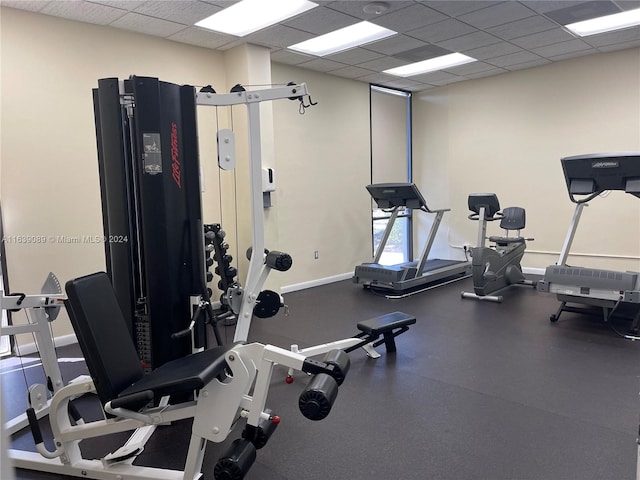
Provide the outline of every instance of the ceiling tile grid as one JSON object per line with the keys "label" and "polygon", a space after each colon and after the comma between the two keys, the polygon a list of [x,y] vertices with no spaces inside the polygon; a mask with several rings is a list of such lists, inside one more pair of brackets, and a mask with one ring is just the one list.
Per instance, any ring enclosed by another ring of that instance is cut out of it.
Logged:
{"label": "ceiling tile grid", "polygon": [[[232,0],[0,0],[0,6],[19,9],[161,37],[174,41],[224,51],[247,42],[271,48],[273,61],[353,79],[416,91],[475,78],[480,78],[598,53],[640,47],[640,26],[619,31],[581,38],[570,33],[562,25],[571,19],[581,19],[600,12],[616,12],[640,8],[640,0],[509,0],[495,1],[473,0],[384,0],[381,5],[387,9],[378,14],[364,8],[375,0],[314,0],[319,6],[292,18],[244,37],[221,34],[193,26],[196,22],[238,2]],[[397,35],[372,43],[324,57],[300,54],[287,49],[291,45],[363,20],[397,31]],[[405,78],[383,74],[384,70],[451,52],[461,52],[479,61],[446,70]]]}

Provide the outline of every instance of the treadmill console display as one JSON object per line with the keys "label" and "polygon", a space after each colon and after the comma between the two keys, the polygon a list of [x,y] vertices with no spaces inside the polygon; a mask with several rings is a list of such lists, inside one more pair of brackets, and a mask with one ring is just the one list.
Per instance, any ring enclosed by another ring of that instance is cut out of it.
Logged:
{"label": "treadmill console display", "polygon": [[[575,203],[580,203],[588,201],[604,191],[609,190],[618,190],[627,192],[640,198],[640,152],[625,152],[623,153],[606,153],[572,156],[561,159],[567,187],[571,200]],[[588,195],[588,198],[577,200],[573,195]]]}
{"label": "treadmill console display", "polygon": [[379,208],[384,209],[399,207],[405,207],[413,209],[418,209],[426,207],[426,202],[414,183],[381,183],[369,185],[366,187]]}

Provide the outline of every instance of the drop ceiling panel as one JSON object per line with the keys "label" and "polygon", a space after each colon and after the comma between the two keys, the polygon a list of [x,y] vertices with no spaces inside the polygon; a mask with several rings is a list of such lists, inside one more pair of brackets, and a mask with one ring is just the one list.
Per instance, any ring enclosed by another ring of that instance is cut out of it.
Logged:
{"label": "drop ceiling panel", "polygon": [[621,9],[612,2],[604,0],[595,0],[581,3],[577,5],[564,6],[558,10],[549,11],[545,13],[546,16],[561,25],[565,25],[611,14],[619,13]]}
{"label": "drop ceiling panel", "polygon": [[499,1],[461,0],[457,1],[447,0],[443,0],[439,1],[430,1],[426,2],[430,7],[447,15],[455,17],[486,8],[500,3]]}
{"label": "drop ceiling panel", "polygon": [[397,53],[421,47],[427,45],[427,43],[417,39],[403,35],[395,35],[363,46],[367,50],[386,55],[393,55]]}
{"label": "drop ceiling panel", "polygon": [[309,61],[314,58],[308,55],[300,54],[286,49],[282,49],[271,53],[271,59],[276,62],[294,65]]}
{"label": "drop ceiling panel", "polygon": [[232,41],[233,37],[228,36],[216,33],[196,27],[189,27],[167,38],[178,42],[214,49],[218,48]]}
{"label": "drop ceiling panel", "polygon": [[492,44],[499,43],[500,39],[483,31],[479,31],[468,34],[438,43],[438,45],[451,51],[459,52],[465,50],[470,50]]}
{"label": "drop ceiling panel", "polygon": [[368,83],[381,84],[392,81],[398,80],[401,77],[396,77],[391,75],[380,73],[377,73],[363,77],[358,78],[358,80],[363,81]]}
{"label": "drop ceiling panel", "polygon": [[497,75],[508,72],[508,70],[500,68],[494,68],[494,69],[465,75],[466,78],[473,79],[483,78],[487,77]]}
{"label": "drop ceiling panel", "polygon": [[393,57],[381,57],[381,58],[359,64],[357,65],[362,68],[365,68],[379,72],[388,69],[408,64],[409,62],[405,60],[400,59]]}
{"label": "drop ceiling panel", "polygon": [[145,3],[143,0],[89,0],[93,3],[96,3],[106,5],[111,7],[129,11],[135,10],[137,7]]}
{"label": "drop ceiling panel", "polygon": [[355,65],[379,58],[383,57],[385,55],[363,48],[354,48],[349,50],[331,55],[327,55],[325,58],[340,62],[351,65]]}
{"label": "drop ceiling panel", "polygon": [[640,0],[614,0],[614,3],[622,10],[629,10],[633,9],[640,8]]}
{"label": "drop ceiling panel", "polygon": [[[636,48],[640,47],[640,40],[618,44],[604,46],[597,49],[601,52],[610,52],[624,49],[629,48]],[[639,62],[640,60],[640,53],[639,55]]]}
{"label": "drop ceiling panel", "polygon": [[636,40],[640,40],[640,26],[628,29],[614,32],[610,32],[599,35],[595,35],[583,38],[583,41],[595,47],[600,47],[615,44],[629,42]]}
{"label": "drop ceiling panel", "polygon": [[164,37],[168,37],[184,29],[184,25],[131,12],[129,12],[110,24],[113,27],[124,29],[155,36]]}
{"label": "drop ceiling panel", "polygon": [[420,28],[408,31],[407,34],[411,36],[430,43],[436,43],[477,31],[474,27],[466,24],[455,19],[450,18],[443,21]]}
{"label": "drop ceiling panel", "polygon": [[234,4],[239,2],[241,0],[202,0],[203,2],[208,3],[219,6],[223,8],[226,8],[233,5]]}
{"label": "drop ceiling panel", "polygon": [[6,1],[2,1],[1,4],[3,6],[35,12],[39,12],[43,8],[50,2],[47,0],[8,0]]}
{"label": "drop ceiling panel", "polygon": [[331,72],[333,75],[337,75],[342,77],[351,78],[355,78],[367,76],[375,73],[373,71],[355,66],[347,66],[349,67],[340,68],[336,70],[332,70]]}
{"label": "drop ceiling panel", "polygon": [[324,34],[359,22],[359,20],[349,15],[324,7],[317,7],[310,10],[303,15],[299,15],[292,19],[284,22],[285,25],[317,35]]}
{"label": "drop ceiling panel", "polygon": [[521,52],[522,49],[508,42],[500,42],[500,43],[464,51],[462,53],[478,60],[483,60],[514,53]]}
{"label": "drop ceiling panel", "polygon": [[487,28],[488,32],[503,39],[508,40],[524,36],[551,30],[558,27],[557,24],[541,16],[534,16],[495,27]]}
{"label": "drop ceiling panel", "polygon": [[573,52],[566,54],[551,57],[547,60],[556,61],[561,61],[567,59],[577,58],[581,56],[586,56],[594,53],[590,50],[583,50],[585,51],[577,52]]}
{"label": "drop ceiling panel", "polygon": [[245,42],[268,46],[284,48],[312,38],[313,34],[296,29],[283,25],[274,25],[242,38]]}
{"label": "drop ceiling panel", "polygon": [[[578,52],[593,49],[587,44],[578,38],[567,42],[563,42],[533,49],[531,51],[543,57],[552,57],[574,52]],[[593,53],[598,53],[594,49]]]}
{"label": "drop ceiling panel", "polygon": [[40,11],[40,13],[74,20],[103,25],[107,25],[126,14],[126,11],[103,5],[86,2],[58,2],[52,1],[43,7]]}
{"label": "drop ceiling panel", "polygon": [[338,62],[333,61],[321,58],[317,58],[298,65],[299,67],[319,71],[324,72],[328,72],[333,70],[337,70],[345,67],[345,65]]}
{"label": "drop ceiling panel", "polygon": [[465,80],[465,77],[456,75],[443,71],[434,72],[410,77],[412,79],[423,83],[427,83],[431,85],[442,86],[451,83],[455,83],[459,81]]}
{"label": "drop ceiling panel", "polygon": [[452,53],[452,52],[436,45],[428,45],[414,49],[408,51],[400,52],[394,55],[395,57],[412,62],[417,62],[445,55]]}
{"label": "drop ceiling panel", "polygon": [[384,82],[382,85],[392,88],[401,89],[403,90],[420,89],[424,88],[425,84],[423,83],[408,79],[393,80],[395,81]]}
{"label": "drop ceiling panel", "polygon": [[[452,51],[460,51],[481,61],[446,70],[441,77],[427,77],[440,85],[466,78],[478,78],[590,54],[640,47],[640,27],[581,38],[572,35],[552,19],[577,18],[591,9],[624,10],[640,7],[640,0],[603,0],[593,3],[589,0],[509,0],[493,1],[471,0],[383,0],[388,9],[380,14],[364,12],[363,8],[374,0],[315,0],[320,6],[276,25],[244,37],[220,34],[195,27],[193,23],[215,12],[234,4],[236,0],[78,0],[71,1],[19,0],[0,0],[0,5],[92,23],[99,23],[202,47],[224,51],[246,43],[261,45],[272,50],[272,61],[333,73],[343,77],[382,84],[407,85],[407,89],[427,88],[431,85],[414,78],[404,79],[380,73],[384,70]],[[399,32],[396,36],[325,57],[316,57],[287,50],[288,46],[356,22],[368,20]]]}
{"label": "drop ceiling panel", "polygon": [[496,67],[487,63],[482,62],[478,61],[447,69],[444,70],[445,72],[460,76],[469,76],[469,75],[496,69]]}
{"label": "drop ceiling panel", "polygon": [[533,53],[525,51],[516,53],[510,54],[486,60],[486,63],[499,67],[505,68],[509,66],[534,61],[541,59],[541,57]]}
{"label": "drop ceiling panel", "polygon": [[539,58],[539,59],[512,65],[506,66],[505,69],[512,71],[522,70],[524,69],[536,67],[544,65],[551,63],[551,61],[547,59]]}
{"label": "drop ceiling panel", "polygon": [[484,9],[459,16],[458,19],[477,28],[484,29],[508,23],[535,15],[533,11],[518,2],[512,1],[507,1]]}
{"label": "drop ceiling panel", "polygon": [[540,13],[544,13],[554,11],[571,6],[575,6],[580,4],[585,3],[585,0],[536,0],[534,1],[525,1],[520,3],[525,4],[528,8],[536,12]]}
{"label": "drop ceiling panel", "polygon": [[[326,4],[327,7],[347,14],[359,19],[370,21],[380,17],[374,13],[365,13],[363,10],[364,6],[368,5],[372,1],[368,0],[363,1],[359,0],[353,0],[349,1],[337,1]],[[394,1],[385,2],[388,6],[388,10],[386,10],[385,15],[416,3],[412,1],[392,0]]]}
{"label": "drop ceiling panel", "polygon": [[383,14],[371,20],[374,23],[398,32],[404,32],[423,27],[423,26],[445,20],[447,16],[421,4],[415,4],[394,12]]}
{"label": "drop ceiling panel", "polygon": [[147,1],[135,9],[135,13],[143,14],[153,17],[171,21],[189,26],[193,25],[197,22],[214,14],[222,10],[220,7],[200,1],[194,0],[163,0],[161,1]]}
{"label": "drop ceiling panel", "polygon": [[575,38],[573,35],[560,28],[556,28],[548,31],[517,38],[511,40],[511,42],[523,48],[528,49],[536,48],[548,45],[565,41],[569,41]]}

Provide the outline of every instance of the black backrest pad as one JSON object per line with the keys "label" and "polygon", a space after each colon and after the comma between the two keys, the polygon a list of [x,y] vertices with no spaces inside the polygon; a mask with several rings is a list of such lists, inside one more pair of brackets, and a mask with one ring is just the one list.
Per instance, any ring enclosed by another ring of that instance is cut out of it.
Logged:
{"label": "black backrest pad", "polygon": [[520,230],[525,228],[526,221],[526,217],[525,210],[519,207],[510,207],[503,209],[503,217],[500,223],[500,227],[506,230]]}
{"label": "black backrest pad", "polygon": [[66,303],[69,315],[80,346],[96,388],[98,396],[102,404],[116,398],[121,391],[143,377],[142,367],[108,276],[104,272],[100,272],[66,282],[65,288],[68,299]]}

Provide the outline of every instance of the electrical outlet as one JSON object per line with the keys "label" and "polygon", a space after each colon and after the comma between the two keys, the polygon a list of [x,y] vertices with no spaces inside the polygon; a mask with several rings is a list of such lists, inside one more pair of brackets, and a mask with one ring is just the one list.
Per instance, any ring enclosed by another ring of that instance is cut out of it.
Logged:
{"label": "electrical outlet", "polygon": [[314,259],[316,259],[316,261],[319,257],[319,253],[316,249],[316,251],[314,251]]}

